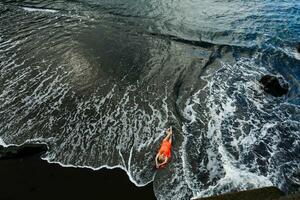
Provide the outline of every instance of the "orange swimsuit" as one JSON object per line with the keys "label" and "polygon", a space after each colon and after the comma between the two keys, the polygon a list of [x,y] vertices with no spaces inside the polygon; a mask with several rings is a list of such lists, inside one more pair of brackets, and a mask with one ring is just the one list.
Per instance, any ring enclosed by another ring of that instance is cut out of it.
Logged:
{"label": "orange swimsuit", "polygon": [[169,158],[171,157],[171,143],[167,140],[163,140],[161,147],[160,146],[159,154],[162,154]]}

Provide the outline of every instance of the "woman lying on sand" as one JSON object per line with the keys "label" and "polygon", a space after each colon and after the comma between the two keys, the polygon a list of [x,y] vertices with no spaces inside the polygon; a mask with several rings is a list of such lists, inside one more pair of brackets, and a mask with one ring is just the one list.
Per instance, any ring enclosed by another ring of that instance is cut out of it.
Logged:
{"label": "woman lying on sand", "polygon": [[157,154],[155,159],[156,165],[156,169],[165,167],[169,160],[170,160],[171,156],[171,152],[172,136],[172,127],[170,127],[167,131],[167,136],[164,138],[158,153]]}

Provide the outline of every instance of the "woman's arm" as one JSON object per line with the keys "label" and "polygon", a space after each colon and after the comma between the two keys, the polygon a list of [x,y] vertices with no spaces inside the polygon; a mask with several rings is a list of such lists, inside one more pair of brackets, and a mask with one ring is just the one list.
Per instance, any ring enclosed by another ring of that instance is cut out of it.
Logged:
{"label": "woman's arm", "polygon": [[163,139],[165,140],[169,140],[172,134],[172,127],[171,127],[167,129],[167,136]]}
{"label": "woman's arm", "polygon": [[155,158],[156,168],[159,168],[160,165],[159,165],[157,160],[159,155],[158,153]]}
{"label": "woman's arm", "polygon": [[158,165],[158,167],[163,166],[168,162],[169,158],[167,157],[165,160],[165,161]]}

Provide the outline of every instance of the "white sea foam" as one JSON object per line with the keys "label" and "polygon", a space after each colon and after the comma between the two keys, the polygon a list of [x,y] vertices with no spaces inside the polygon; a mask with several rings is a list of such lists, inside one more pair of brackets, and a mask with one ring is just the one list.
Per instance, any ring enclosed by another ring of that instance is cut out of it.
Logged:
{"label": "white sea foam", "polygon": [[295,51],[294,55],[297,60],[300,60],[300,53],[296,52]]}
{"label": "white sea foam", "polygon": [[283,48],[277,47],[279,49],[289,56],[290,57],[292,57],[298,60],[300,60],[300,53],[298,52],[297,51],[295,48],[289,48],[291,47],[287,48]]}
{"label": "white sea foam", "polygon": [[[38,137],[41,133],[28,136],[40,123],[45,125],[42,130],[47,132],[41,134],[55,136],[56,144],[51,146],[51,152],[42,159],[66,167],[89,168],[94,170],[120,168],[126,172],[130,180],[137,186],[143,186],[154,180],[151,173],[146,179],[141,172],[151,171],[146,168],[151,162],[153,151],[149,151],[165,134],[164,129],[172,118],[176,120],[168,106],[170,102],[162,91],[150,91],[146,90],[150,94],[144,95],[145,88],[138,88],[138,83],[128,86],[125,77],[116,84],[108,83],[109,87],[102,92],[101,88],[90,95],[67,96],[78,87],[70,87],[69,79],[76,83],[85,83],[93,77],[90,63],[81,58],[85,57],[73,51],[66,58],[66,64],[70,69],[58,65],[43,67],[44,62],[39,62],[38,66],[31,66],[25,70],[15,70],[18,74],[5,82],[4,91],[0,96],[5,100],[0,108],[6,110],[12,99],[22,99],[22,104],[11,108],[12,112],[21,114],[26,110],[24,116],[14,120],[6,118],[3,130],[8,130],[16,125],[22,124],[18,131],[10,136],[5,135],[5,141],[21,140],[27,137],[38,139],[31,140],[25,142],[45,142],[43,138]],[[172,176],[168,179],[166,188],[172,187],[172,192],[168,190],[168,197],[177,193],[176,199],[186,199],[181,197],[192,192],[194,196],[204,196],[233,189],[264,186],[277,182],[273,178],[275,169],[270,167],[267,175],[259,173],[255,166],[245,166],[226,149],[229,145],[240,156],[251,151],[251,147],[258,142],[257,132],[261,131],[261,140],[269,136],[279,123],[273,122],[262,122],[259,116],[237,113],[237,94],[243,97],[247,104],[252,106],[250,111],[268,114],[264,107],[269,101],[257,98],[259,91],[259,85],[254,83],[262,72],[257,66],[253,67],[243,66],[250,62],[246,60],[234,66],[225,65],[215,78],[211,76],[200,76],[209,83],[186,102],[183,115],[190,124],[182,126],[184,137],[182,147],[173,155],[178,156],[171,164]],[[9,70],[16,69],[26,61],[15,62],[15,49],[22,49],[19,43],[10,44],[9,40],[1,43],[4,52],[13,50],[12,56],[4,61],[1,71],[3,77],[8,77]],[[201,153],[205,154],[205,159],[190,163],[190,154],[199,154],[202,140],[210,144]],[[210,188],[198,179],[198,173],[194,173],[190,168],[200,168],[197,172],[209,172],[208,177]],[[32,86],[26,79],[34,67],[38,68],[37,76],[29,79],[36,84]],[[279,140],[274,132],[274,142],[271,147],[271,152],[277,150],[276,144]],[[27,114],[34,113],[40,109],[37,117],[27,120]],[[27,11],[48,12],[44,9],[23,8]],[[197,141],[191,144],[196,146],[191,150],[187,151],[190,140]],[[15,92],[18,85],[26,86],[22,92]],[[232,117],[239,126],[235,130],[232,125]],[[33,88],[30,92],[19,97],[27,88]],[[63,102],[69,104],[65,100],[72,102],[66,108],[62,107]],[[252,129],[250,133],[242,129],[248,126]],[[239,81],[232,81],[232,77],[244,79]],[[157,188],[157,192],[165,195],[161,188]],[[189,130],[198,128],[196,135]],[[232,140],[225,144],[228,134]],[[4,141],[0,138],[0,145],[6,145]],[[233,90],[228,94],[228,87]],[[241,118],[234,118],[239,114]],[[28,122],[23,124],[24,118]],[[204,101],[199,96],[205,97]],[[239,147],[244,147],[244,152]],[[162,94],[160,98],[156,96]],[[90,112],[94,112],[91,117]]]}
{"label": "white sea foam", "polygon": [[26,10],[24,11],[33,12],[42,12],[55,13],[59,11],[52,9],[44,9],[38,8],[26,7],[22,7],[22,9]]}
{"label": "white sea foam", "polygon": [[0,136],[0,146],[7,147],[8,145],[4,142],[2,138]]}
{"label": "white sea foam", "polygon": [[[232,190],[240,190],[275,185],[279,187],[285,186],[280,173],[276,170],[277,156],[281,156],[277,146],[280,142],[280,132],[276,127],[283,125],[281,120],[278,121],[278,116],[283,115],[282,110],[279,105],[272,110],[277,113],[270,119],[269,105],[278,104],[271,99],[264,97],[256,82],[259,77],[266,72],[259,68],[249,60],[245,60],[241,59],[236,65],[231,66],[223,63],[224,67],[210,78],[206,78],[208,89],[202,91],[198,94],[191,97],[187,102],[184,112],[184,116],[189,122],[182,127],[185,134],[184,146],[184,153],[182,159],[184,171],[185,179],[190,188],[193,192],[194,198],[209,196],[218,193],[228,192]],[[190,167],[189,160],[186,158],[188,153],[193,154],[198,152],[187,152],[187,143],[194,140],[200,141],[205,140],[206,164],[201,157],[197,164],[199,168],[197,173],[201,173],[208,174],[209,185],[207,188],[207,182],[203,182],[196,178],[195,169]],[[261,156],[256,158],[254,153],[254,160],[250,161],[248,156],[253,154],[252,151],[260,147],[257,146],[263,141],[268,141],[265,154],[270,153],[270,158],[266,158],[268,161],[267,167],[258,163],[256,159],[261,159]],[[206,108],[200,114],[196,109],[205,105]],[[207,131],[203,131],[203,124],[208,124]],[[293,125],[295,130],[299,127],[299,123]],[[260,167],[266,167],[267,172],[264,172]],[[207,96],[204,100],[200,101],[201,96]],[[195,133],[188,133],[187,130],[191,130]],[[194,129],[201,126],[199,130]],[[295,108],[294,104],[290,106]],[[200,131],[202,134],[196,134]]]}
{"label": "white sea foam", "polygon": [[50,163],[58,164],[63,167],[81,168],[87,168],[96,171],[96,170],[107,169],[116,169],[118,168],[124,170],[127,174],[129,178],[129,180],[133,183],[138,187],[142,187],[145,186],[150,183],[153,182],[153,179],[143,184],[138,184],[125,167],[121,165],[113,165],[115,166],[104,165],[97,167],[93,167],[84,165],[80,165],[64,164],[60,162],[56,161],[52,161],[48,158],[50,157],[43,157],[42,159]]}

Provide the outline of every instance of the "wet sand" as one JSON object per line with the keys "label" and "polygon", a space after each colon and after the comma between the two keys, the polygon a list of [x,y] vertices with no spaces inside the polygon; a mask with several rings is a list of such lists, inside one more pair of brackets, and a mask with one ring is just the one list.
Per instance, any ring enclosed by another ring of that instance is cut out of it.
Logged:
{"label": "wet sand", "polygon": [[5,156],[0,158],[0,199],[10,200],[17,199],[70,199],[147,199],[151,200],[155,199],[152,183],[144,187],[137,187],[129,181],[127,174],[122,169],[103,169],[95,171],[90,169],[70,168],[62,167],[57,164],[50,164],[46,161],[40,159],[39,155],[27,155],[32,153],[25,152],[25,154],[16,154]]}

